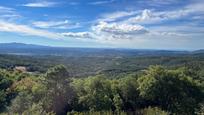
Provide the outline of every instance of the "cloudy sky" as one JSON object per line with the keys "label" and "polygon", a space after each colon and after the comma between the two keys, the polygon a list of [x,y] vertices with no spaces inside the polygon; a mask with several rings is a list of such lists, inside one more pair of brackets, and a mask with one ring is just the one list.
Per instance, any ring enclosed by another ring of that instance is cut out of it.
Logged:
{"label": "cloudy sky", "polygon": [[16,42],[34,44],[69,47],[96,47],[125,48],[150,49],[185,49],[187,50],[204,49],[204,0],[0,0],[0,43]]}

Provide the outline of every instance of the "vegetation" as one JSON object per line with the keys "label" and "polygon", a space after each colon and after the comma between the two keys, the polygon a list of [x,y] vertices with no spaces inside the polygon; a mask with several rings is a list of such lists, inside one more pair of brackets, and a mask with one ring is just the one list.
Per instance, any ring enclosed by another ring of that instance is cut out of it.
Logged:
{"label": "vegetation", "polygon": [[170,54],[166,57],[167,54],[163,56],[161,55],[153,56],[149,55],[141,56],[131,56],[127,55],[123,56],[105,56],[101,54],[96,55],[92,56],[70,56],[40,55],[32,55],[28,56],[18,55],[12,55],[0,54],[0,68],[11,70],[17,66],[21,66],[26,67],[26,68],[28,72],[37,73],[45,73],[48,69],[57,65],[61,64],[65,65],[68,69],[70,74],[71,75],[75,77],[82,77],[93,76],[99,74],[103,74],[106,76],[114,78],[119,77],[123,77],[127,75],[128,74],[134,74],[139,72],[142,70],[146,69],[151,65],[161,65],[165,67],[172,68],[183,67],[187,67],[191,68],[192,72],[201,72],[199,76],[203,76],[204,75],[203,71],[200,71],[200,69],[204,69],[203,64],[204,66],[204,56],[203,54],[195,55],[196,54],[188,55],[178,55],[180,56]]}
{"label": "vegetation", "polygon": [[[83,67],[75,65],[80,72],[88,70],[88,71],[99,66],[99,71],[91,71],[94,73],[81,76],[72,71],[78,70],[70,67],[69,62],[65,61],[72,58],[62,58],[51,57],[43,59],[42,57],[31,57],[30,59],[26,56],[21,57],[15,56],[5,55],[5,57],[0,57],[0,65],[2,69],[0,69],[0,113],[3,115],[13,114],[12,115],[80,115],[131,115],[167,115],[171,114],[182,115],[202,115],[204,112],[204,62],[202,56],[182,57],[141,57],[123,58],[119,59],[115,58],[92,58],[94,61],[85,58],[84,62],[80,62],[82,58],[75,58],[75,61],[80,60],[77,64],[81,63]],[[16,66],[24,66],[29,69],[26,71],[19,71],[12,69]],[[33,71],[28,68],[36,68],[36,65],[40,67]],[[65,63],[65,65],[57,65],[58,62]],[[85,64],[91,68],[81,69],[86,67]],[[44,61],[49,58],[52,61]],[[41,68],[45,69],[41,71],[37,71]],[[47,72],[43,72],[48,68]],[[74,60],[73,58],[70,62]],[[102,63],[105,65],[100,65]]]}

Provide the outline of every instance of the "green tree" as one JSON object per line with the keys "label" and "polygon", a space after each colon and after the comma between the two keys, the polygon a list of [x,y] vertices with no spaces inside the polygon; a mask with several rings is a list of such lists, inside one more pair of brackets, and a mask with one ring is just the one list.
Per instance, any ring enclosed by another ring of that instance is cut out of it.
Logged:
{"label": "green tree", "polygon": [[81,104],[86,107],[88,107],[87,109],[91,110],[92,111],[110,110],[111,110],[113,98],[111,91],[111,85],[109,80],[103,77],[99,76],[95,77],[90,77],[86,79],[80,80],[75,80],[73,83],[73,85],[77,94],[78,98],[79,104]]}
{"label": "green tree", "polygon": [[148,108],[143,109],[143,113],[142,111],[143,115],[169,115],[169,113],[164,111],[157,107],[153,107],[152,109],[152,107],[148,107]]}
{"label": "green tree", "polygon": [[17,97],[13,100],[12,101],[11,105],[8,109],[10,114],[16,114],[14,113],[21,114],[25,111],[30,107],[31,107],[31,106],[33,102],[32,99],[33,101],[33,96],[25,92],[20,92],[22,93],[19,93]]}
{"label": "green tree", "polygon": [[[131,76],[127,76],[127,77],[122,78],[116,81],[113,81],[112,86],[112,90],[114,94],[114,102],[117,109],[118,107],[122,110],[129,110],[134,111],[138,108],[141,103],[140,103],[141,101],[139,100],[141,100],[139,95],[137,80],[136,78]],[[120,104],[120,108],[119,106]]]}
{"label": "green tree", "polygon": [[36,103],[38,104],[34,103],[33,102],[32,106],[31,106],[26,110],[24,111],[22,115],[55,115],[55,113],[51,112],[47,112],[43,109],[42,104],[43,103]]}
{"label": "green tree", "polygon": [[184,72],[175,70],[167,70],[163,68],[160,66],[152,66],[147,70],[145,75],[138,79],[138,80],[140,95],[150,100],[154,101],[156,105],[160,106],[164,109],[173,113],[188,115],[188,114],[191,115],[195,113],[195,108],[199,107],[198,106],[198,104],[203,98],[203,94],[200,87],[199,86],[196,81],[195,82],[192,78],[185,75]]}
{"label": "green tree", "polygon": [[46,88],[46,91],[43,100],[42,100],[44,104],[44,108],[48,111],[52,111],[58,115],[62,115],[68,113],[66,112],[72,108],[69,106],[72,100],[73,96],[73,91],[71,85],[70,87],[71,78],[65,66],[61,65],[59,65],[54,67],[50,69],[49,69],[45,75],[44,84]]}
{"label": "green tree", "polygon": [[12,92],[16,92],[18,93],[17,98],[16,96],[14,100],[13,98],[11,105],[7,108],[9,108],[9,112],[21,114],[25,111],[30,108],[30,106],[34,103],[39,103],[37,102],[41,101],[43,94],[45,94],[45,87],[41,84],[40,80],[42,79],[37,78],[34,76],[28,76],[30,77],[26,77],[18,81],[15,81],[12,86],[11,89]]}
{"label": "green tree", "polygon": [[10,78],[10,73],[4,70],[0,70],[0,112],[4,110],[5,108],[9,103],[12,98],[12,93],[8,91],[10,86],[12,85],[12,80]]}

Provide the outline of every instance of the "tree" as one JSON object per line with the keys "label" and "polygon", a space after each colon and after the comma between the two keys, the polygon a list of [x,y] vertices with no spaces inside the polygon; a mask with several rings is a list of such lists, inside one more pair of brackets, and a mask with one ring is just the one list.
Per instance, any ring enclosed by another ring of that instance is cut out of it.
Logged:
{"label": "tree", "polygon": [[14,114],[18,113],[16,114],[21,114],[25,111],[30,107],[31,107],[31,106],[33,102],[32,99],[33,101],[33,96],[25,92],[20,92],[22,93],[19,93],[17,97],[13,100],[12,101],[11,105],[8,109],[10,114]]}
{"label": "tree", "polygon": [[40,82],[41,79],[40,79],[35,76],[28,76],[30,77],[26,77],[18,81],[16,81],[13,83],[11,88],[10,88],[12,92],[16,92],[18,95],[13,99],[11,105],[7,108],[9,108],[9,113],[13,114],[17,113],[18,114],[22,114],[30,108],[33,103],[39,103],[39,100],[40,102],[44,93],[45,95],[45,87]]}
{"label": "tree", "polygon": [[113,97],[111,91],[111,85],[109,80],[103,77],[99,76],[95,77],[90,77],[86,79],[80,80],[75,80],[73,83],[73,85],[77,94],[78,98],[79,104],[84,104],[82,105],[89,108],[86,108],[92,111],[110,110],[112,109],[112,101]]}
{"label": "tree", "polygon": [[23,115],[54,115],[56,114],[52,112],[48,112],[44,111],[44,110],[41,103],[36,103],[38,104],[34,103],[33,102],[32,106],[30,106],[27,110],[23,112]]}
{"label": "tree", "polygon": [[164,109],[173,113],[189,115],[191,115],[195,113],[195,108],[197,108],[199,104],[199,102],[203,100],[203,94],[200,87],[199,86],[192,78],[185,75],[184,72],[175,70],[167,70],[160,66],[152,66],[146,71],[146,75],[145,75],[138,79],[138,80],[140,95],[150,100],[154,101],[156,105],[161,106],[163,110]]}
{"label": "tree", "polygon": [[65,66],[61,65],[59,65],[54,67],[50,69],[49,69],[45,75],[44,84],[46,88],[46,90],[43,101],[44,102],[44,106],[46,110],[51,111],[52,111],[58,115],[61,115],[66,114],[69,109],[69,105],[73,97],[73,91],[70,85],[71,79],[67,70]]}
{"label": "tree", "polygon": [[119,80],[113,82],[112,85],[112,89],[114,94],[114,98],[115,102],[113,102],[117,105],[115,105],[118,109],[119,105],[121,106],[120,109],[124,110],[128,110],[135,111],[140,104],[141,104],[140,101],[141,100],[139,96],[139,91],[137,90],[138,84],[137,85],[137,80],[136,78],[131,76],[127,76],[127,77],[119,79]]}
{"label": "tree", "polygon": [[153,107],[152,109],[152,107],[148,107],[148,108],[143,109],[143,115],[169,115],[169,113],[164,111],[157,107]]}
{"label": "tree", "polygon": [[8,92],[8,90],[12,83],[12,80],[10,79],[10,75],[7,71],[1,70],[0,71],[0,112],[4,110],[6,106],[10,103],[10,101],[12,98],[12,93]]}

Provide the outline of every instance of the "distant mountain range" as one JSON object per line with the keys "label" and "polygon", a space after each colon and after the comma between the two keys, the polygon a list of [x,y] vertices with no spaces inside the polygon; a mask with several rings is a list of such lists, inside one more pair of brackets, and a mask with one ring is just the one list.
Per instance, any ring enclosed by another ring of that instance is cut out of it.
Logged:
{"label": "distant mountain range", "polygon": [[50,46],[44,46],[31,44],[17,43],[13,42],[15,43],[0,43],[0,47],[1,49],[6,48],[15,48],[19,49],[22,48],[20,49],[27,48],[35,48],[33,49],[38,48],[45,48]]}
{"label": "distant mountain range", "polygon": [[0,43],[0,54],[7,54],[26,55],[47,55],[66,56],[91,56],[113,56],[117,57],[132,56],[168,56],[180,55],[199,54],[204,54],[204,50],[190,51],[180,51],[162,50],[150,50],[132,49],[117,49],[99,48],[75,48],[61,47],[57,47],[45,46],[29,44],[17,43]]}

